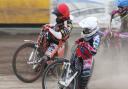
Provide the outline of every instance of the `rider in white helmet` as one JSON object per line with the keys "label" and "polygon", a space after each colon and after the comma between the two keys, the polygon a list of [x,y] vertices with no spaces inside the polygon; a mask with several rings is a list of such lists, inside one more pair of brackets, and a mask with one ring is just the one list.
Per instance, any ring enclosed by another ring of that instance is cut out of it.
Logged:
{"label": "rider in white helmet", "polygon": [[[101,39],[101,35],[99,31],[98,21],[96,17],[88,17],[84,19],[81,21],[80,21],[79,25],[83,30],[81,33],[81,38],[80,38],[75,42],[81,42],[81,41],[86,43],[90,43],[89,44],[91,48],[92,46],[93,50],[87,49],[90,51],[84,54],[90,55],[89,56],[89,58],[85,59],[79,59],[80,61],[81,64],[82,62],[82,68],[81,72],[82,71],[79,78],[79,89],[84,89],[86,88],[91,75],[92,66],[93,60],[92,60],[94,55],[97,53],[97,50],[100,44]],[[90,54],[87,54],[88,53]]]}
{"label": "rider in white helmet", "polygon": [[98,21],[96,17],[88,17],[86,18],[81,21],[80,21],[79,25],[82,29],[83,27],[83,32],[81,32],[81,35],[86,38],[89,38],[95,34],[99,29],[98,25]]}

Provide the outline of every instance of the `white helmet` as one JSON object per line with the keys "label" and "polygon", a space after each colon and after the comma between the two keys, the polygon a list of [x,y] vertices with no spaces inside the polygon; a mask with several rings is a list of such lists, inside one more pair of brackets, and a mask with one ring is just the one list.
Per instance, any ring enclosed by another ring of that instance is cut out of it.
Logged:
{"label": "white helmet", "polygon": [[98,21],[96,17],[88,17],[86,18],[81,21],[80,21],[79,25],[82,29],[83,28],[82,36],[83,34],[85,37],[89,37],[93,35],[99,30],[98,25]]}

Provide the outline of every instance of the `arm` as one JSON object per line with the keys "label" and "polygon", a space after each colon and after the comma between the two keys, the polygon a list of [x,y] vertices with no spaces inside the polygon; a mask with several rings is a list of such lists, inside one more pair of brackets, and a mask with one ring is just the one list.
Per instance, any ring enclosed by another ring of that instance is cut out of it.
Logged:
{"label": "arm", "polygon": [[128,14],[128,8],[120,8],[117,10],[113,10],[111,16],[113,20],[113,17],[117,14],[119,14],[119,16],[123,17]]}
{"label": "arm", "polygon": [[119,10],[113,10],[111,14],[113,17],[114,15],[119,13]]}
{"label": "arm", "polygon": [[49,31],[54,37],[60,40],[61,38],[62,40],[62,36],[61,32],[57,32],[54,30],[50,28]]}
{"label": "arm", "polygon": [[72,24],[72,20],[68,20],[67,22],[67,26],[69,30],[72,30],[73,26]]}
{"label": "arm", "polygon": [[100,44],[100,35],[96,35],[98,36],[95,36],[93,40],[94,40],[93,43],[93,48],[97,50]]}
{"label": "arm", "polygon": [[98,35],[94,37],[93,42],[93,47],[96,51],[91,53],[94,55],[95,55],[99,46],[100,44],[101,38],[100,40],[100,35]]}
{"label": "arm", "polygon": [[111,12],[111,16],[110,23],[111,23],[113,18],[114,18],[115,15],[119,14],[119,10],[114,10]]}

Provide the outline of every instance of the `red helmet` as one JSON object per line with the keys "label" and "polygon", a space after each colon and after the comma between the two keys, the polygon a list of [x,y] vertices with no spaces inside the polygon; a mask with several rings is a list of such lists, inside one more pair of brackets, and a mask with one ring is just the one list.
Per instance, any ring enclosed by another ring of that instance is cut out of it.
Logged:
{"label": "red helmet", "polygon": [[55,14],[58,18],[58,16],[62,16],[63,18],[61,19],[68,19],[70,14],[69,7],[64,3],[62,3],[58,5],[57,8],[54,9],[53,14]]}

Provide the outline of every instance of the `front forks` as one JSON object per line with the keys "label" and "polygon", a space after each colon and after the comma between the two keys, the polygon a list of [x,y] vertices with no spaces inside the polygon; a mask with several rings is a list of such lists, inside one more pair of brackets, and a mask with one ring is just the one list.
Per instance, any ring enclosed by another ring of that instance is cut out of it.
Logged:
{"label": "front forks", "polygon": [[[64,70],[67,70],[64,72],[66,72],[65,76],[61,76],[63,77],[65,77],[59,80],[59,84],[64,85],[62,86],[68,87],[69,85],[76,76],[78,73],[76,70],[75,74],[72,70],[71,68],[71,64],[69,63],[64,62]],[[72,72],[74,73],[72,75]]]}
{"label": "front forks", "polygon": [[27,64],[37,64],[38,62],[37,63],[38,56],[37,58],[38,54],[38,46],[39,48],[38,44],[31,40],[24,40],[25,42],[29,42],[33,43],[35,47],[30,54],[28,59]]}

